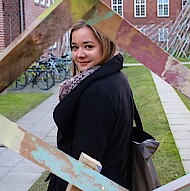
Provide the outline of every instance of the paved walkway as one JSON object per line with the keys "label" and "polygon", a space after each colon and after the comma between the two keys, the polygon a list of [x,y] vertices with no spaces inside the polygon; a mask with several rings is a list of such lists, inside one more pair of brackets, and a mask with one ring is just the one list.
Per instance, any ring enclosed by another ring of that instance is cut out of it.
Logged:
{"label": "paved walkway", "polygon": [[166,82],[162,79],[156,75],[152,73],[153,78],[163,107],[172,133],[177,147],[179,151],[184,169],[186,173],[190,173],[190,112],[180,98],[174,89]]}
{"label": "paved walkway", "polygon": [[[190,173],[190,113],[182,102],[179,97],[176,93],[173,88],[160,78],[153,74],[153,78],[155,82],[165,112],[179,151],[186,173]],[[35,182],[41,175],[40,174],[45,170],[34,164],[28,160],[9,150],[4,147],[0,147],[0,191],[27,191]],[[58,95],[57,95],[59,86],[56,86],[49,90],[55,94],[49,98],[30,112],[17,121],[17,124],[21,126],[42,139],[47,142],[51,144],[55,145],[56,141],[56,130],[55,125],[52,118],[52,112],[55,106],[58,102]],[[35,89],[30,90],[35,92]]]}

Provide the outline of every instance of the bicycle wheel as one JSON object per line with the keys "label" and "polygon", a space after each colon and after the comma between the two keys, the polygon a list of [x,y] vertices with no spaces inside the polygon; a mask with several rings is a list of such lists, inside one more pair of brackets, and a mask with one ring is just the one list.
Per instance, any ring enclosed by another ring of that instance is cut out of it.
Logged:
{"label": "bicycle wheel", "polygon": [[65,80],[66,76],[66,72],[65,69],[61,67],[57,67],[55,71],[54,69],[55,73],[54,71],[55,82],[59,83]]}
{"label": "bicycle wheel", "polygon": [[19,76],[11,85],[12,88],[16,90],[20,90],[26,87],[28,83],[28,78],[26,73],[24,73],[20,75]]}
{"label": "bicycle wheel", "polygon": [[36,83],[39,88],[43,90],[47,90],[51,88],[54,84],[54,79],[50,73],[51,72],[45,71],[41,71],[36,75],[38,75],[36,79]]}

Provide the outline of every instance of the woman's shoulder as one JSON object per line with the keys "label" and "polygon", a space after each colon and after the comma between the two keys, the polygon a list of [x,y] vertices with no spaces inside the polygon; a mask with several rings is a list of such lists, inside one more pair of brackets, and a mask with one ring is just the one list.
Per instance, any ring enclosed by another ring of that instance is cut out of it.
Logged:
{"label": "woman's shoulder", "polygon": [[111,75],[105,77],[101,79],[95,81],[89,85],[85,92],[86,93],[96,93],[107,94],[112,95],[110,94],[115,94],[119,93],[119,92],[124,90],[124,92],[126,88],[129,88],[127,77],[121,72],[118,72]]}

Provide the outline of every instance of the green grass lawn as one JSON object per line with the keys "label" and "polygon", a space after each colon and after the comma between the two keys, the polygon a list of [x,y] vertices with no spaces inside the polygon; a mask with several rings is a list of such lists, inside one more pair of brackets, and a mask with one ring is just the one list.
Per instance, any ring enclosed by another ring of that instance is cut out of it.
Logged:
{"label": "green grass lawn", "polygon": [[[129,55],[128,55],[125,53],[123,54],[124,58],[124,63],[132,63],[130,64],[135,63],[139,63],[139,61],[138,61],[133,57]],[[180,59],[176,59],[179,60],[181,62],[190,62],[190,59],[182,58],[178,58]]]}
{"label": "green grass lawn", "polygon": [[185,174],[180,158],[179,154],[177,149],[171,132],[164,112],[162,106],[149,70],[143,66],[138,67],[128,67],[123,70],[127,75],[133,91],[135,99],[142,121],[145,130],[152,135],[158,140],[160,141],[160,146],[156,153],[153,157],[154,162],[160,178],[162,184],[165,184],[180,177]]}
{"label": "green grass lawn", "polygon": [[39,104],[53,94],[51,93],[38,93],[14,92],[7,92],[7,93],[0,95],[0,114],[1,114],[13,121],[15,121],[34,108],[39,105]]}

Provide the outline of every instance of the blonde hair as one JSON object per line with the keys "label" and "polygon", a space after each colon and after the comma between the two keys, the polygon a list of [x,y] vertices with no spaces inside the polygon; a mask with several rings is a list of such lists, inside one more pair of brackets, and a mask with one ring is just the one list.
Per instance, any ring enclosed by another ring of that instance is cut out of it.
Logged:
{"label": "blonde hair", "polygon": [[[71,47],[72,41],[72,36],[73,32],[81,28],[86,26],[90,28],[94,33],[100,43],[102,47],[102,56],[99,64],[102,64],[106,62],[111,59],[114,55],[116,50],[116,46],[113,41],[112,41],[105,36],[100,32],[97,30],[92,26],[88,24],[83,20],[80,20],[79,22],[72,26],[70,34],[70,47],[72,51],[72,45]],[[74,76],[76,73],[76,67],[74,63]]]}

